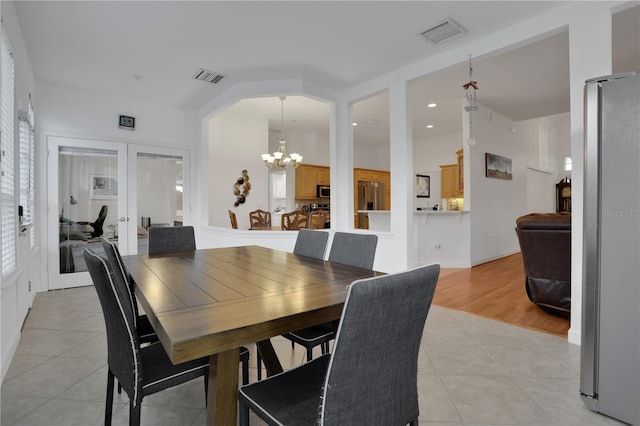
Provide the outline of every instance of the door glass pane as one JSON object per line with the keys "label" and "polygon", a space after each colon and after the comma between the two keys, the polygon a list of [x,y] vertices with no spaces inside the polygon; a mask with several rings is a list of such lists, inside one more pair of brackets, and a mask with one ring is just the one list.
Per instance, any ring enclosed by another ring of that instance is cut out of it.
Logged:
{"label": "door glass pane", "polygon": [[167,155],[151,153],[137,152],[137,159],[137,229],[138,253],[148,253],[147,229],[151,226],[181,226],[183,222],[183,197],[185,181],[183,177],[183,156]]}
{"label": "door glass pane", "polygon": [[64,274],[87,271],[83,256],[84,249],[89,248],[103,255],[99,237],[105,237],[116,240],[118,236],[117,220],[119,183],[118,178],[118,152],[114,150],[84,148],[61,146],[59,150],[58,185],[59,207],[59,249],[60,273]]}

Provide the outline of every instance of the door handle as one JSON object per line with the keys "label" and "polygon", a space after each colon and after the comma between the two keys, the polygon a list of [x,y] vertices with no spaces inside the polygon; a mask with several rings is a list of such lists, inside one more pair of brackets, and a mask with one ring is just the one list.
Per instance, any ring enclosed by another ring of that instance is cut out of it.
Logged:
{"label": "door handle", "polygon": [[124,222],[129,220],[129,219],[124,217],[120,217],[119,220],[120,222]]}

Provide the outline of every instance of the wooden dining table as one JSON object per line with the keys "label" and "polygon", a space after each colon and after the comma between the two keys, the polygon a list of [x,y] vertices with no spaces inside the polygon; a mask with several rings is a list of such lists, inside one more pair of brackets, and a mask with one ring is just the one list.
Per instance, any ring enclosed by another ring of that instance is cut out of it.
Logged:
{"label": "wooden dining table", "polygon": [[314,325],[339,319],[345,301],[348,285],[355,280],[375,276],[375,272],[319,260],[259,246],[242,246],[153,255],[144,254],[124,256],[124,261],[136,284],[135,289],[138,300],[154,327],[165,350],[174,364],[206,356],[210,358],[209,383],[207,403],[207,425],[236,425],[239,351],[239,346],[256,343],[270,375],[280,372],[282,368],[269,339],[274,336]]}

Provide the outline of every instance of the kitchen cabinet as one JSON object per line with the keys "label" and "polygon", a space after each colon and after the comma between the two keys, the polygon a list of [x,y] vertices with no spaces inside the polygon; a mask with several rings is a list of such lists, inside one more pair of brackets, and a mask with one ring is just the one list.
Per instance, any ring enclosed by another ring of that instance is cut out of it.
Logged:
{"label": "kitchen cabinet", "polygon": [[316,185],[324,185],[329,186],[330,184],[330,168],[328,167],[320,166],[316,166]]}
{"label": "kitchen cabinet", "polygon": [[456,151],[457,159],[457,176],[458,176],[456,188],[457,187],[456,198],[462,198],[464,195],[464,168],[463,153],[464,153],[463,149],[459,149],[461,150]]}
{"label": "kitchen cabinet", "polygon": [[450,165],[440,165],[441,173],[441,182],[440,197],[443,199],[456,198],[457,191],[458,185],[458,164],[452,164]]}
{"label": "kitchen cabinet", "polygon": [[456,151],[457,159],[456,164],[440,165],[441,171],[441,183],[440,198],[444,199],[455,198],[464,198],[464,168],[463,149]]}
{"label": "kitchen cabinet", "polygon": [[317,185],[330,185],[329,177],[330,175],[330,168],[325,166],[319,166],[306,164],[302,164],[295,169],[295,199],[303,200],[306,199],[317,199]]}

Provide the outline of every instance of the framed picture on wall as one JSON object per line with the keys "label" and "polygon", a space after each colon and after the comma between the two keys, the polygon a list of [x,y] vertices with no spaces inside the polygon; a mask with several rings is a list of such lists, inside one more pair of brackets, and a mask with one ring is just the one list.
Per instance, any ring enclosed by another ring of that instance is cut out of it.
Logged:
{"label": "framed picture on wall", "polygon": [[90,199],[117,199],[118,193],[118,183],[117,178],[112,176],[91,174],[90,177],[89,187],[90,191]]}
{"label": "framed picture on wall", "polygon": [[486,173],[486,177],[490,178],[494,178],[506,180],[512,180],[513,177],[512,172],[512,160],[509,158],[490,153],[486,153],[485,156]]}
{"label": "framed picture on wall", "polygon": [[416,193],[418,198],[430,198],[430,176],[417,174],[416,177]]}

